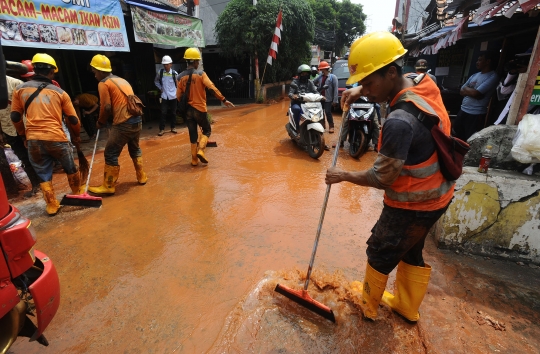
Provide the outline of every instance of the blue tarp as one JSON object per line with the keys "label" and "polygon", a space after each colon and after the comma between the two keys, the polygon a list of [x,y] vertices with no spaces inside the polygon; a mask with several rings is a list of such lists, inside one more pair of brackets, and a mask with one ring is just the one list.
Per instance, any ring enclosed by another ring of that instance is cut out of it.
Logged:
{"label": "blue tarp", "polygon": [[[456,28],[456,26],[447,26],[428,36],[421,39],[420,40],[419,42],[424,42],[439,38],[448,32]],[[492,20],[485,20],[487,21],[483,21],[480,25],[475,24],[477,23],[472,22],[468,24],[468,28],[472,28],[479,27],[486,25],[494,21]]]}

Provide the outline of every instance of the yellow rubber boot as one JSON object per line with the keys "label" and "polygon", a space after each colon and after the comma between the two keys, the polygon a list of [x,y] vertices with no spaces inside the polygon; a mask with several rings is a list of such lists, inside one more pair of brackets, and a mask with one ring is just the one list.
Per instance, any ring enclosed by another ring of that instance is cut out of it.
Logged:
{"label": "yellow rubber boot", "polygon": [[362,294],[362,303],[360,306],[362,309],[364,317],[374,320],[377,316],[379,304],[383,295],[384,290],[389,276],[380,273],[367,264],[364,282],[355,281],[351,283],[351,288],[354,292]]}
{"label": "yellow rubber boot", "polygon": [[109,195],[113,195],[115,192],[115,184],[118,178],[119,174],[120,166],[115,166],[105,165],[104,172],[104,180],[102,185],[94,187],[89,187],[89,192],[96,194]]}
{"label": "yellow rubber boot", "polygon": [[197,166],[198,164],[197,146],[197,144],[191,144],[191,154],[192,158],[191,163],[192,166]]}
{"label": "yellow rubber boot", "polygon": [[137,179],[139,184],[143,185],[147,183],[148,178],[146,174],[143,169],[143,162],[142,157],[132,158],[136,172]]}
{"label": "yellow rubber boot", "polygon": [[70,174],[67,175],[69,185],[72,191],[72,194],[75,195],[81,194],[84,190],[83,188],[81,192],[81,186],[80,173],[78,170],[76,173]]}
{"label": "yellow rubber boot", "polygon": [[397,269],[396,279],[394,289],[394,294],[385,291],[381,301],[410,321],[416,322],[420,317],[418,310],[422,302],[426,292],[430,277],[431,270],[431,266],[427,264],[423,267],[413,266],[404,262],[400,262]]}
{"label": "yellow rubber boot", "polygon": [[205,135],[201,135],[201,137],[199,143],[199,148],[197,154],[197,156],[201,162],[206,163],[208,163],[208,161],[204,154],[204,151],[206,147],[208,141],[208,137]]}
{"label": "yellow rubber boot", "polygon": [[59,202],[56,198],[54,190],[52,186],[52,182],[51,181],[47,182],[39,183],[43,194],[44,199],[46,202],[46,212],[51,216],[53,216],[57,214],[60,208],[60,206]]}

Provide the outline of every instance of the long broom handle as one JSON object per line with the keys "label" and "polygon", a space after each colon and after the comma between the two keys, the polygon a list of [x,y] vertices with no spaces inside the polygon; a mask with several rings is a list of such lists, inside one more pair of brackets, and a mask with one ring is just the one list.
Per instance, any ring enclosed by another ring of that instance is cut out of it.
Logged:
{"label": "long broom handle", "polygon": [[89,182],[92,170],[95,154],[97,148],[97,144],[99,136],[100,129],[97,129],[96,137],[90,165],[89,172],[87,178],[85,190],[85,195],[88,191],[89,185]]}
{"label": "long broom handle", "polygon": [[[307,273],[307,275],[304,287],[304,291],[307,291],[314,262],[321,232],[325,214],[331,188],[331,184],[328,184],[326,190],[320,217],[315,240],[311,257]],[[343,110],[342,121],[334,153],[331,168],[336,166],[339,150],[339,146],[341,142],[341,137],[343,133],[344,121],[347,117],[348,109],[348,105],[344,105]]]}

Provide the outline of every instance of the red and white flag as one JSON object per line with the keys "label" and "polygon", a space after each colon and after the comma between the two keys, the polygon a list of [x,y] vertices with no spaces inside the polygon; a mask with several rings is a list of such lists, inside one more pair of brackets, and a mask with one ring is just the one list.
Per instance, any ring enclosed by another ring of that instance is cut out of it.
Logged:
{"label": "red and white flag", "polygon": [[275,59],[278,51],[278,46],[280,42],[281,38],[281,31],[283,30],[282,23],[282,10],[280,10],[277,18],[275,30],[272,41],[269,51],[267,62],[268,64],[272,65],[272,58]]}

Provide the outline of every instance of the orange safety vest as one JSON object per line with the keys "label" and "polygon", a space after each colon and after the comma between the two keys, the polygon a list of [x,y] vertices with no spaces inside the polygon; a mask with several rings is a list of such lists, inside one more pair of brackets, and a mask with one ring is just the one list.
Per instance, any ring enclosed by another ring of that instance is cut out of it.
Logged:
{"label": "orange safety vest", "polygon": [[[426,161],[415,165],[404,165],[400,174],[391,186],[385,190],[384,201],[389,206],[403,209],[423,211],[431,211],[440,209],[448,205],[453,196],[455,182],[446,180],[440,171],[437,153],[436,150]],[[391,107],[402,101],[412,102],[420,110],[429,115],[439,117],[439,127],[449,136],[451,127],[449,118],[438,88],[432,80],[424,80],[418,76],[414,87],[405,89],[399,92],[390,103]],[[384,127],[379,140],[379,151],[381,146]]]}

